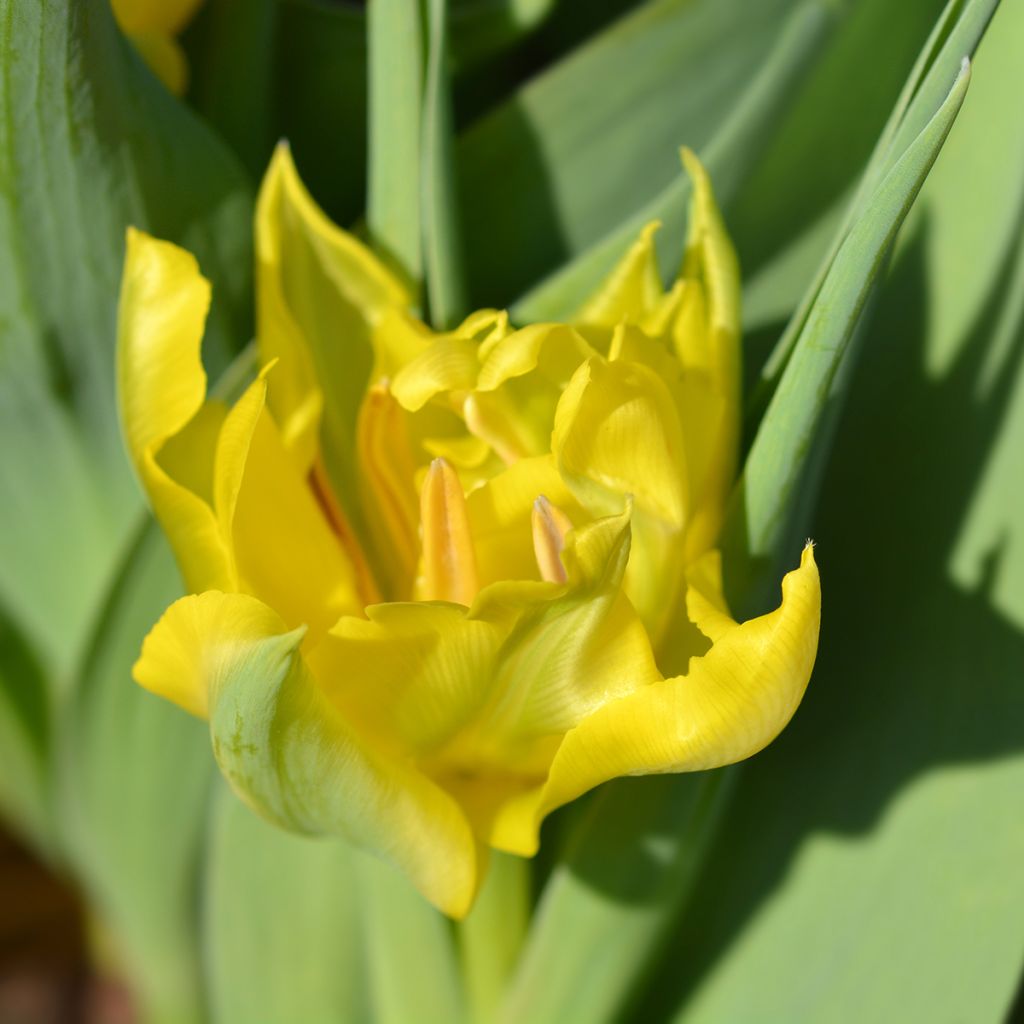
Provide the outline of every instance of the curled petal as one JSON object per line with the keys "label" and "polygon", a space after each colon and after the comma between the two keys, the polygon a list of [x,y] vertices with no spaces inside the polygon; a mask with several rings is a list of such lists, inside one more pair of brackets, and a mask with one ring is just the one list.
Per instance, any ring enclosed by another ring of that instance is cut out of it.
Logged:
{"label": "curled petal", "polygon": [[[117,367],[120,414],[126,446],[159,521],[169,539],[189,589],[234,589],[235,575],[230,554],[210,503],[160,461],[160,454],[171,437],[177,439],[172,463],[190,467],[193,477],[211,477],[213,450],[208,438],[217,428],[218,412],[193,420],[203,407],[207,380],[199,354],[210,298],[210,285],[201,275],[194,257],[184,250],[129,227],[118,318]],[[197,423],[197,429],[181,434],[190,423]]]}
{"label": "curled petal", "polygon": [[288,631],[279,616],[262,602],[244,595],[209,592],[181,599],[172,606],[148,636],[133,674],[139,683],[197,713],[208,712],[214,751],[221,769],[239,796],[263,815],[294,831],[342,835],[399,866],[434,904],[453,917],[463,917],[472,902],[480,877],[479,851],[465,815],[451,797],[403,758],[361,738],[325,696],[301,651],[305,630]]}
{"label": "curled petal", "polygon": [[820,586],[812,546],[804,548],[800,567],[784,577],[782,605],[770,614],[721,630],[707,654],[692,661],[687,675],[663,680],[604,706],[568,733],[555,758],[540,806],[542,814],[572,800],[602,782],[619,776],[712,769],[750,757],[771,742],[789,721],[805,691],[816,654],[820,615]]}

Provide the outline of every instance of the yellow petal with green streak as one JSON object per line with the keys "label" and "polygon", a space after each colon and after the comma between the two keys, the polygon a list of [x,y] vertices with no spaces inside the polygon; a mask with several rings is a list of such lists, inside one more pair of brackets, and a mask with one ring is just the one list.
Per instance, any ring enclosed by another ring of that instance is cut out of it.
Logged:
{"label": "yellow petal with green streak", "polygon": [[682,534],[687,518],[686,469],[683,437],[676,405],[665,383],[648,366],[593,357],[581,366],[559,401],[551,445],[561,474],[578,501],[593,515],[612,514],[630,494],[634,498],[633,549],[625,585],[630,598],[656,643],[666,626],[681,586],[683,566]]}
{"label": "yellow petal with green streak", "polygon": [[659,678],[645,631],[619,588],[629,546],[628,515],[595,522],[568,535],[564,556],[568,583],[503,582],[484,589],[471,609],[444,603],[390,604],[368,609],[368,620],[343,618],[311,656],[315,673],[341,715],[382,748],[410,758],[463,804],[481,842],[492,842],[504,803],[542,785],[561,736],[602,704]]}
{"label": "yellow petal with green streak", "polygon": [[185,431],[203,407],[207,378],[200,359],[200,349],[211,291],[191,253],[129,228],[118,315],[117,369],[120,416],[127,449],[157,518],[169,540],[189,590],[213,588],[234,589],[235,575],[229,551],[210,503],[171,474],[158,458],[164,445],[178,434],[171,462],[188,467],[195,480],[212,479],[211,423],[216,430],[217,413],[203,414],[197,430]]}
{"label": "yellow petal with green streak", "polygon": [[581,524],[588,519],[558,472],[553,456],[549,454],[518,461],[467,494],[467,508],[477,559],[478,576],[481,586],[503,580],[540,579],[534,555],[531,519],[534,500],[543,495],[576,523]]}
{"label": "yellow petal with green streak", "polygon": [[619,776],[704,770],[719,767],[750,757],[771,742],[790,720],[805,691],[815,659],[820,619],[820,584],[811,546],[804,548],[800,567],[784,577],[781,606],[770,614],[720,630],[708,653],[692,662],[687,675],[663,680],[603,707],[567,735],[554,760],[540,808],[542,814],[572,800],[602,782]]}
{"label": "yellow petal with green streak", "polygon": [[675,349],[684,369],[683,422],[685,437],[696,440],[687,447],[691,513],[687,533],[688,561],[713,546],[720,530],[726,501],[735,479],[740,431],[740,322],[739,273],[736,257],[716,203],[708,175],[694,154],[684,148],[681,156],[693,183],[689,233],[681,277],[687,284],[674,330]]}
{"label": "yellow petal with green streak", "polygon": [[571,319],[575,323],[597,327],[613,328],[624,320],[635,322],[647,315],[658,303],[662,296],[663,290],[654,242],[654,237],[661,223],[654,220],[643,228],[639,237],[597,290]]}
{"label": "yellow petal with green streak", "polygon": [[199,714],[208,709],[214,753],[225,776],[239,796],[265,817],[288,829],[315,834],[341,835],[397,865],[432,903],[453,917],[462,917],[471,905],[481,874],[480,853],[466,817],[453,798],[407,761],[358,733],[327,698],[302,650],[304,630],[289,631],[276,613],[256,599],[244,595],[209,592],[175,602],[149,635],[133,674],[141,684]]}
{"label": "yellow petal with green streak", "polygon": [[286,143],[278,146],[261,187],[256,216],[257,284],[257,337],[262,363],[278,359],[281,365],[271,381],[267,400],[286,442],[304,468],[312,465],[319,415],[323,418],[321,434],[328,468],[349,514],[355,510],[355,428],[358,409],[374,362],[373,333],[381,319],[393,308],[405,309],[410,303],[410,294],[365,245],[330,221],[303,186]]}

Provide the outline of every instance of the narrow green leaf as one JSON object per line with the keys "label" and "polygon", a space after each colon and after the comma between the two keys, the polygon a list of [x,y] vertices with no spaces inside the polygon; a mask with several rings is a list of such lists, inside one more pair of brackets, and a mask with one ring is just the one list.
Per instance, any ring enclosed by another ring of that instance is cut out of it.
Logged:
{"label": "narrow green leaf", "polygon": [[522,957],[498,1018],[504,1024],[525,1021],[538,1024],[578,1021],[591,1024],[618,1019],[672,919],[689,894],[729,792],[731,774],[727,771],[697,775],[619,781],[606,785],[593,800],[545,888]]}
{"label": "narrow green leaf", "polygon": [[465,1019],[466,1011],[450,922],[422,898],[406,879],[390,866],[367,854],[359,854],[358,871],[364,903],[363,917],[371,994],[372,1018],[375,1024],[408,1024],[413,1021],[433,1021],[456,1024]]}
{"label": "narrow green leaf", "polygon": [[426,77],[423,102],[422,143],[422,204],[426,279],[431,322],[439,329],[454,327],[467,312],[462,267],[453,154],[453,131],[447,37],[447,0],[427,0],[428,22],[428,44]]}
{"label": "narrow green leaf", "polygon": [[180,1024],[202,1020],[197,911],[198,872],[201,842],[213,764],[205,724],[137,687],[130,673],[146,632],[181,589],[171,554],[157,528],[149,523],[126,558],[80,677],[62,716],[59,736],[61,820],[72,864],[144,1010],[146,1020]]}
{"label": "narrow green leaf", "polygon": [[845,237],[811,307],[790,360],[755,437],[730,506],[724,538],[727,591],[738,598],[740,606],[757,606],[777,579],[780,554],[792,524],[792,516],[815,446],[815,435],[836,392],[837,378],[867,298],[898,230],[948,134],[963,101],[970,75],[967,58],[942,104],[878,186],[864,212]]}
{"label": "narrow green leaf", "polygon": [[962,57],[974,52],[1000,0],[949,0],[919,56],[860,180],[855,197],[849,205],[842,226],[836,233],[830,249],[796,312],[792,317],[762,370],[756,391],[751,400],[751,418],[760,418],[802,330],[831,263],[851,226],[863,213],[877,185],[891,169],[917,135],[923,130],[959,74]]}
{"label": "narrow green leaf", "polygon": [[459,949],[471,1021],[492,1021],[501,1002],[505,988],[516,964],[528,929],[530,914],[530,860],[492,850],[486,878],[471,912],[459,926]]}
{"label": "narrow green leaf", "polygon": [[214,803],[209,850],[204,881],[203,942],[210,1015],[216,1024],[299,1021],[363,1021],[370,1018],[353,851],[344,842],[295,836],[263,821],[237,799],[225,785],[219,785]]}
{"label": "narrow green leaf", "polygon": [[[791,13],[772,51],[728,116],[700,154],[714,182],[719,202],[726,202],[742,184],[744,173],[753,163],[803,75],[820,52],[824,36],[835,21],[829,3],[816,1],[801,5]],[[635,240],[644,225],[654,219],[663,222],[657,241],[662,266],[673,273],[680,262],[690,193],[690,179],[680,174],[656,197],[603,238],[521,297],[511,309],[514,320],[521,323],[565,319],[573,314]]]}
{"label": "narrow green leaf", "polygon": [[376,0],[367,7],[367,43],[369,62],[367,223],[373,247],[417,292],[423,284],[423,250],[420,181],[415,169],[421,166],[422,129],[421,114],[424,103],[424,29],[420,0]]}

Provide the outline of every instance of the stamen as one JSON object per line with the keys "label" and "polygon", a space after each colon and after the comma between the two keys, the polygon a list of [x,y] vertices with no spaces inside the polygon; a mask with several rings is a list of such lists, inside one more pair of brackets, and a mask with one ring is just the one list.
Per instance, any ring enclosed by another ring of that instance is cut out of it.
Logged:
{"label": "stamen", "polygon": [[532,519],[533,542],[536,561],[542,578],[547,582],[566,583],[567,575],[560,558],[568,532],[573,528],[570,520],[558,507],[552,504],[544,495],[540,495],[533,504]]}
{"label": "stamen", "polygon": [[444,458],[433,459],[425,478],[421,494],[421,514],[423,553],[423,570],[420,582],[420,597],[425,600],[444,600],[466,605],[471,604],[478,590],[476,559],[469,524],[465,498],[461,483],[455,471]]}

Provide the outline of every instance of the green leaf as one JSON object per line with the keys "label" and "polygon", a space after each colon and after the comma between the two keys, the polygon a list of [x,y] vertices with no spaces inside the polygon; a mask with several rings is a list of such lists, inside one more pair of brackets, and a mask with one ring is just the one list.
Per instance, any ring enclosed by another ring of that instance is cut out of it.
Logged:
{"label": "green leaf", "polygon": [[[802,75],[821,50],[822,42],[834,18],[825,3],[811,2],[797,7],[788,18],[775,46],[750,84],[706,146],[701,155],[715,185],[717,199],[725,203],[742,183],[743,174],[756,158],[770,130],[789,103]],[[690,178],[679,174],[664,190],[607,235],[532,289],[513,306],[512,315],[517,322],[563,320],[573,315],[635,240],[644,225],[655,219],[663,223],[657,241],[661,266],[674,272],[680,261],[691,188]]]}
{"label": "green leaf", "polygon": [[367,8],[367,32],[369,67],[367,224],[373,247],[417,293],[423,285],[423,218],[421,214],[421,181],[415,170],[421,166],[421,148],[427,140],[420,122],[424,108],[424,59],[426,34],[419,0],[377,0]]}
{"label": "green leaf", "polygon": [[453,131],[448,58],[446,0],[427,0],[427,58],[422,117],[422,158],[421,171],[423,235],[427,291],[431,321],[437,329],[453,328],[467,313],[456,205],[456,187],[453,154]]}
{"label": "green leaf", "polygon": [[51,755],[52,729],[48,690],[45,678],[31,651],[13,626],[0,615],[0,749],[3,753],[0,774],[0,815],[38,850],[53,858],[56,852],[51,801],[49,762]]}
{"label": "green leaf", "polygon": [[205,0],[183,39],[190,68],[188,99],[240,158],[253,181],[260,178],[270,158],[274,141],[271,116],[273,109],[275,85],[275,43],[280,27],[279,0]]}
{"label": "green leaf", "polygon": [[737,0],[656,0],[629,14],[530,81],[513,98],[469,128],[460,139],[457,154],[469,291],[473,305],[503,305],[569,258],[599,241],[678,178],[678,146],[684,142],[700,152],[748,86],[752,68],[759,66],[771,48],[793,0],[769,0],[753,5]]}
{"label": "green leaf", "polygon": [[206,975],[211,1018],[218,1024],[249,1024],[254,1021],[364,1021],[369,1015],[355,855],[344,842],[297,836],[262,821],[222,784],[216,793],[204,885],[204,942]]}
{"label": "green leaf", "polygon": [[0,430],[5,443],[0,493],[5,528],[0,536],[0,603],[36,653],[48,677],[69,678],[127,539],[140,517],[140,503],[123,455],[116,421],[112,371],[116,305],[125,227],[131,222],[195,250],[218,290],[207,353],[215,367],[249,330],[250,198],[241,169],[208,130],[158,83],[116,29],[106,0],[33,4],[0,0],[0,48],[5,56],[0,91]]}
{"label": "green leaf", "polygon": [[814,488],[807,475],[813,467],[816,443],[819,453],[828,434],[821,429],[827,408],[830,412],[843,379],[839,375],[867,298],[893,241],[941,147],[962,104],[969,79],[967,57],[943,103],[882,180],[839,247],[804,322],[790,360],[755,437],[729,508],[723,539],[726,587],[740,609],[758,608],[777,579],[782,561],[788,556],[801,489]]}
{"label": "green leaf", "polygon": [[960,0],[949,0],[916,62],[858,185],[856,196],[850,204],[843,223],[803,300],[762,370],[757,392],[752,399],[752,415],[760,416],[794,347],[830,265],[851,226],[863,213],[877,185],[892,168],[916,136],[923,130],[959,72],[961,59],[974,51],[998,4],[998,0],[974,0],[965,4]]}
{"label": "green leaf", "polygon": [[525,948],[498,1017],[502,1024],[526,1021],[536,1024],[555,1024],[562,1021],[595,1022],[617,1020],[671,920],[667,911],[679,909],[689,894],[727,796],[731,774],[727,771],[709,774],[617,781],[607,785],[594,797],[546,885]]}
{"label": "green leaf", "polygon": [[680,1022],[782,1021],[821,1024],[851,1020],[917,1022],[1011,1020],[1024,940],[1024,834],[1020,822],[1020,795],[1024,788],[1024,700],[1018,667],[1024,660],[1024,478],[1019,469],[1024,436],[1024,246],[1024,140],[1019,113],[1024,4],[1003,3],[977,55],[970,94],[905,226],[853,377],[815,520],[825,599],[820,660],[804,703],[785,735],[741,775],[732,812],[701,881],[699,900],[677,936],[663,974],[649,990],[660,997],[637,1008],[635,1020],[667,1019],[677,1004]]}
{"label": "green leaf", "polygon": [[137,687],[129,675],[146,631],[181,590],[178,575],[167,546],[156,527],[148,524],[129,554],[101,619],[102,623],[60,722],[60,791],[63,833],[74,869],[143,1006],[146,1020],[181,1024],[202,1019],[198,951],[197,891],[200,850],[212,769],[208,735],[203,723]]}
{"label": "green leaf", "polygon": [[389,865],[367,854],[359,856],[359,872],[364,900],[363,917],[373,1011],[372,1018],[375,1024],[405,1024],[418,1020],[460,1024],[466,1014],[450,922],[422,898],[405,877]]}
{"label": "green leaf", "polygon": [[492,849],[486,876],[475,904],[469,914],[458,926],[459,951],[471,1020],[482,1021],[494,1019],[510,977],[516,965],[528,928],[531,911],[531,861]]}

